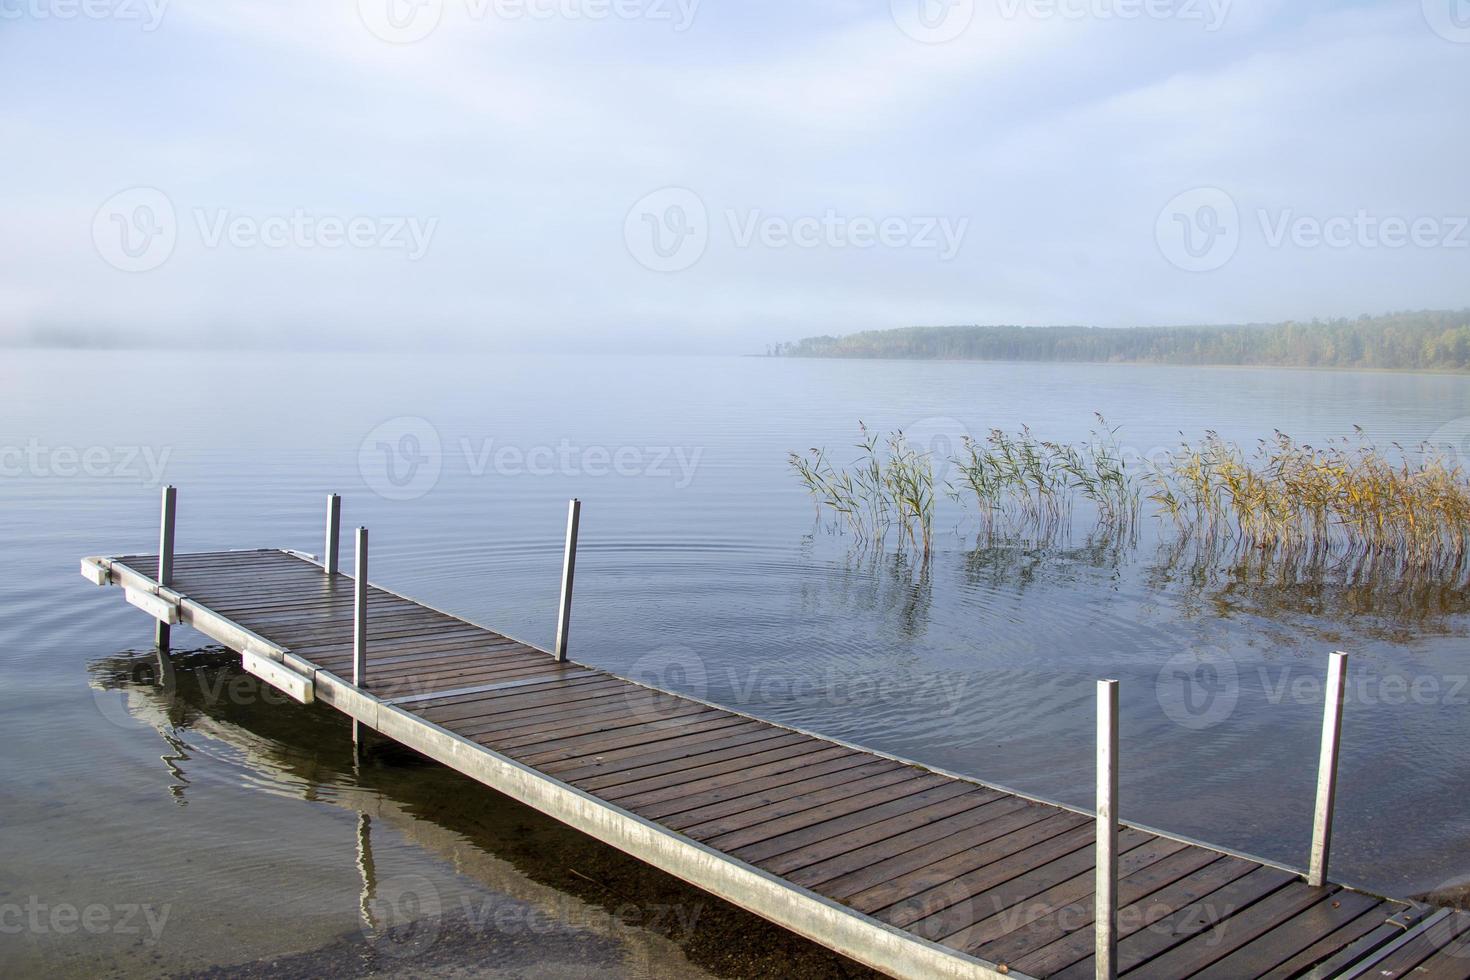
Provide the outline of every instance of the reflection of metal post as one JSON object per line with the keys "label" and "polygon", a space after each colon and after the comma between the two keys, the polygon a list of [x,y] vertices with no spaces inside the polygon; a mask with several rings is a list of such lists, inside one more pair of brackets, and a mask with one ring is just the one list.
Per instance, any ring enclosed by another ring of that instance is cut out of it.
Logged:
{"label": "reflection of metal post", "polygon": [[376,878],[370,834],[370,817],[365,813],[359,811],[356,836],[357,864],[361,882],[360,901],[359,908],[364,927],[371,931],[377,927],[373,919],[371,905],[375,897],[376,885]]}
{"label": "reflection of metal post", "polygon": [[1335,651],[1331,656],[1329,662],[1320,753],[1316,802],[1308,879],[1308,884],[1313,887],[1321,887],[1326,883],[1335,801],[1347,654]]}
{"label": "reflection of metal post", "polygon": [[567,644],[573,588],[580,508],[580,500],[572,499],[569,503],[564,562],[555,649],[555,659],[563,662],[567,660]]}
{"label": "reflection of metal post", "polygon": [[[172,584],[174,552],[176,505],[177,490],[173,485],[164,486],[162,493],[160,535],[157,582],[161,586],[168,586]],[[160,621],[156,627],[156,645],[160,653],[166,655],[169,649],[170,637],[170,625]]]}
{"label": "reflection of metal post", "polygon": [[327,495],[327,514],[323,563],[326,574],[330,575],[337,574],[339,567],[339,550],[341,499],[337,493]]}
{"label": "reflection of metal post", "polygon": [[1102,680],[1097,686],[1096,752],[1096,871],[1095,894],[1095,975],[1098,980],[1114,980],[1117,975],[1117,883],[1118,837],[1117,805],[1119,784],[1118,767],[1119,743],[1118,714],[1118,680]]}

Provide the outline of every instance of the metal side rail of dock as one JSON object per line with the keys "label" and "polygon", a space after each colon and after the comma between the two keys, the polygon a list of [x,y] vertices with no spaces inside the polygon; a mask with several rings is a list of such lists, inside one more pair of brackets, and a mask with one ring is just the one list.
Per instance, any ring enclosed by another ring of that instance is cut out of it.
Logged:
{"label": "metal side rail of dock", "polygon": [[[241,654],[243,667],[301,702],[322,702],[363,725],[668,873],[879,971],[903,978],[1052,977],[1470,977],[1470,915],[1379,897],[1250,858],[1110,820],[1114,765],[1099,766],[1103,819],[637,683],[555,655],[339,572],[331,553],[323,564],[294,552],[270,550],[173,555],[167,546],[163,563],[150,554],[82,560],[82,573],[97,585],[115,585],[158,621],[163,649],[169,625],[184,623]],[[558,646],[564,649],[570,560]],[[357,568],[365,570],[366,537]]]}

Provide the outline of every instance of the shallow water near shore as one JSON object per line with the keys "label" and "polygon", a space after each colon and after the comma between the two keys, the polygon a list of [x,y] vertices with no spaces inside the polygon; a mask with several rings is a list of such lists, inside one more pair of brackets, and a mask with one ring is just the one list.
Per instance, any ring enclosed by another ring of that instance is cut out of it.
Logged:
{"label": "shallow water near shore", "polygon": [[1093,681],[1121,679],[1123,818],[1289,864],[1306,861],[1326,653],[1346,649],[1351,661],[1333,863],[1336,877],[1402,897],[1452,887],[1470,874],[1470,771],[1462,749],[1470,735],[1470,597],[1453,582],[1365,575],[1343,566],[1288,570],[1255,560],[1201,561],[1146,519],[1135,544],[1088,537],[1085,526],[1055,541],[984,540],[971,512],[943,503],[931,563],[866,549],[821,521],[786,465],[787,452],[823,445],[842,461],[860,420],[939,450],[996,426],[1080,441],[1101,411],[1140,455],[1211,429],[1247,445],[1279,428],[1306,442],[1342,436],[1360,424],[1379,445],[1460,444],[1470,431],[1470,377],[1124,366],[689,358],[10,352],[0,369],[6,564],[0,585],[0,726],[4,726],[1,889],[0,963],[59,975],[206,971],[278,960],[283,972],[406,972],[481,967],[528,975],[757,976],[793,961],[815,976],[847,965],[445,771],[387,746],[354,767],[342,717],[282,701],[185,628],[171,685],[155,672],[146,617],[76,575],[79,556],[155,550],[158,479],[178,485],[180,551],[272,546],[320,552],[323,494],[344,494],[344,524],[373,529],[373,581],[545,647],[552,641],[566,499],[583,499],[572,658],[772,719],[1076,806],[1091,805]]}

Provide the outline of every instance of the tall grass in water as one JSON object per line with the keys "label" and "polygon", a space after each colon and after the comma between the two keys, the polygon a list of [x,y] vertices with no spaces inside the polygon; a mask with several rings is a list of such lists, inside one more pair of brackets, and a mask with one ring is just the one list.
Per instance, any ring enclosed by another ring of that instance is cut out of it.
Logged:
{"label": "tall grass in water", "polygon": [[974,497],[984,529],[993,533],[1002,522],[1012,529],[1030,529],[1046,537],[1071,520],[1075,500],[1079,496],[1095,505],[1098,524],[1106,530],[1123,531],[1133,528],[1139,509],[1139,487],[1130,477],[1116,433],[1101,416],[1097,416],[1101,431],[1093,430],[1087,443],[1079,447],[1036,438],[1026,426],[1016,436],[994,428],[983,442],[966,436],[961,455],[951,461],[958,472],[958,482],[949,486],[950,495],[957,500]]}
{"label": "tall grass in water", "polygon": [[[1197,442],[1185,441],[1141,472],[1131,471],[1115,430],[1099,416],[1099,426],[1081,446],[1039,439],[1026,427],[1015,434],[993,429],[984,440],[966,439],[958,455],[948,461],[957,476],[944,490],[959,502],[975,501],[984,531],[1033,532],[1047,539],[1070,527],[1078,500],[1092,504],[1099,529],[1121,540],[1131,539],[1144,498],[1186,538],[1214,551],[1251,549],[1294,562],[1326,559],[1362,568],[1389,566],[1443,575],[1464,573],[1470,565],[1470,481],[1456,464],[1426,445],[1414,453],[1381,451],[1362,434],[1314,448],[1279,432],[1249,453],[1211,431]],[[835,468],[822,449],[789,458],[817,505],[836,513],[862,543],[881,546],[889,530],[897,528],[900,548],[928,555],[932,547],[935,483],[933,460],[895,432],[882,441],[862,424],[858,457],[849,467]]]}
{"label": "tall grass in water", "polygon": [[1355,439],[1334,440],[1322,449],[1301,443],[1278,431],[1271,440],[1262,440],[1252,456],[1210,431],[1199,444],[1183,443],[1148,474],[1149,496],[1182,532],[1209,542],[1222,538],[1250,547],[1289,555],[1318,554],[1360,561],[1397,560],[1405,565],[1455,570],[1464,566],[1470,530],[1470,485],[1460,468],[1430,446],[1410,455],[1397,446],[1393,455],[1378,449],[1358,428]]}
{"label": "tall grass in water", "polygon": [[789,453],[789,462],[812,497],[820,514],[824,506],[836,514],[862,545],[882,546],[889,529],[897,528],[899,550],[910,548],[927,559],[932,547],[935,492],[935,478],[930,455],[910,446],[901,431],[892,432],[880,446],[879,438],[860,422],[859,456],[847,467],[834,467],[824,450],[813,448],[807,454]]}

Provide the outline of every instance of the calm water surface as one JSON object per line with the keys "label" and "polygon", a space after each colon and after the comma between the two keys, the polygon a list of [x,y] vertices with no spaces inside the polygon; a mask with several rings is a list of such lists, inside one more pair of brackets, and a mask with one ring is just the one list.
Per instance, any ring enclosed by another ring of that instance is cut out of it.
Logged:
{"label": "calm water surface", "polygon": [[[372,528],[374,580],[543,646],[551,643],[566,498],[584,500],[572,657],[771,718],[1075,805],[1091,804],[1093,683],[1100,676],[1122,680],[1124,818],[1296,865],[1306,858],[1326,653],[1352,653],[1334,862],[1338,876],[1401,896],[1444,887],[1469,874],[1470,602],[1453,586],[1201,566],[1173,555],[1150,520],[1133,548],[1089,540],[1083,528],[1059,542],[984,542],[961,507],[945,502],[930,566],[867,551],[820,521],[786,466],[786,452],[824,445],[844,460],[860,419],[942,449],[963,434],[1028,424],[1043,438],[1082,440],[1101,411],[1141,453],[1211,429],[1248,444],[1280,428],[1311,442],[1365,428],[1379,444],[1459,437],[1470,412],[1470,378],[1442,376],[1104,366],[652,358],[8,352],[0,365],[4,569],[0,576],[1,821],[0,910],[17,908],[0,933],[0,963],[61,973],[196,971],[288,955],[302,972],[490,967],[521,975],[743,975],[771,970],[772,961],[731,951],[779,945],[781,935],[451,774],[387,751],[354,769],[339,716],[276,704],[197,634],[178,630],[179,670],[171,688],[154,683],[146,618],[76,575],[79,556],[154,549],[159,474],[180,488],[178,548],[319,547],[323,493],[342,492],[346,524]],[[418,944],[379,941],[406,909],[435,923]],[[773,953],[818,975],[837,964],[792,941]],[[104,906],[85,929],[54,908]],[[500,909],[494,930],[458,919]]]}

